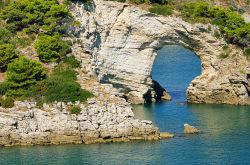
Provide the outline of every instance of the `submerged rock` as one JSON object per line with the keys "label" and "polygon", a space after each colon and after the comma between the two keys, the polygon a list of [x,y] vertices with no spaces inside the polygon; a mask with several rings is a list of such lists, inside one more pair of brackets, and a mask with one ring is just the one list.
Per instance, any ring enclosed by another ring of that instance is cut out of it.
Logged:
{"label": "submerged rock", "polygon": [[184,124],[184,133],[187,134],[196,134],[200,132],[200,130],[196,128],[195,127],[188,124]]}
{"label": "submerged rock", "polygon": [[160,138],[163,139],[173,138],[174,136],[175,135],[167,132],[161,132],[160,134]]}
{"label": "submerged rock", "polygon": [[165,90],[163,93],[163,97],[162,95],[161,99],[166,101],[170,101],[172,98]]}

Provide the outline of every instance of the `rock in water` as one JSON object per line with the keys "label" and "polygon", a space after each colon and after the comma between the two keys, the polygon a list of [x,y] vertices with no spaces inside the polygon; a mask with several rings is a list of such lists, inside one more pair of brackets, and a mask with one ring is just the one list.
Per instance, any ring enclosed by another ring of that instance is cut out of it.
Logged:
{"label": "rock in water", "polygon": [[163,93],[163,97],[162,95],[161,99],[166,101],[170,101],[172,98],[165,90]]}
{"label": "rock in water", "polygon": [[200,130],[196,128],[195,127],[188,124],[184,124],[184,133],[187,134],[196,134],[200,132]]}
{"label": "rock in water", "polygon": [[161,132],[160,135],[161,140],[162,139],[167,139],[175,137],[173,136],[175,135],[167,132]]}

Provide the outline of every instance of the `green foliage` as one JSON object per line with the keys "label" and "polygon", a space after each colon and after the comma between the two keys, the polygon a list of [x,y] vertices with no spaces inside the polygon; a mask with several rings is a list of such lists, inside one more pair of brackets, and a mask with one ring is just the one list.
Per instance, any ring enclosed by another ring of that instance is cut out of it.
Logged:
{"label": "green foliage", "polygon": [[42,64],[39,62],[32,60],[29,59],[23,56],[20,56],[20,57],[14,60],[13,61],[13,62],[8,64],[7,71],[7,77],[5,81],[5,82],[1,85],[5,87],[6,91],[5,90],[7,96],[20,97],[27,95],[27,94],[31,88],[33,86],[37,84],[37,82],[44,80],[46,77],[46,73],[44,68]]}
{"label": "green foliage", "polygon": [[44,30],[53,32],[57,31],[59,32],[63,31],[63,26],[65,18],[71,17],[65,5],[57,3],[57,0],[19,0],[17,1],[13,1],[7,6],[3,9],[2,14],[2,18],[7,20],[7,27],[10,31],[15,32],[24,29],[28,29],[28,31],[34,32],[38,32],[39,27],[42,27]]}
{"label": "green foliage", "polygon": [[130,2],[137,4],[148,3],[148,0],[130,0]]}
{"label": "green foliage", "polygon": [[64,63],[71,67],[71,68],[75,68],[80,67],[80,63],[75,57],[71,55],[72,56],[68,56],[64,57],[63,62]]}
{"label": "green foliage", "polygon": [[17,52],[15,50],[14,46],[11,44],[0,44],[0,70],[5,70],[8,64],[14,59],[18,57]]}
{"label": "green foliage", "polygon": [[76,2],[89,3],[93,2],[93,0],[67,0],[71,2]]}
{"label": "green foliage", "polygon": [[68,111],[72,114],[76,114],[76,115],[80,114],[81,110],[82,109],[78,106],[73,106],[69,108]]}
{"label": "green foliage", "polygon": [[40,35],[38,38],[38,40],[35,45],[36,50],[39,57],[42,62],[53,62],[62,59],[67,54],[71,52],[70,44],[68,42],[64,41],[62,41],[61,37],[58,35],[48,36],[50,35]]}
{"label": "green foliage", "polygon": [[0,44],[4,44],[9,43],[13,36],[13,35],[10,31],[3,27],[0,27]]}
{"label": "green foliage", "polygon": [[171,15],[172,13],[172,8],[170,6],[166,5],[155,4],[148,10],[152,13],[156,13],[155,14],[167,16],[167,15]]}
{"label": "green foliage", "polygon": [[81,88],[81,86],[76,81],[76,74],[74,70],[70,69],[70,67],[64,64],[62,64],[55,69],[54,73],[50,76],[46,82],[47,90],[46,88],[45,95],[46,101],[51,102],[56,101],[71,102],[80,101],[84,101],[88,98],[93,96],[91,93]]}
{"label": "green foliage", "polygon": [[246,48],[244,51],[244,55],[249,59],[250,59],[250,48]]}
{"label": "green foliage", "polygon": [[194,2],[192,3],[188,3],[184,5],[183,6],[181,11],[185,19],[189,21],[194,22],[211,23],[217,25],[220,29],[221,33],[224,34],[225,38],[229,41],[228,42],[237,44],[241,46],[245,46],[249,44],[250,42],[250,24],[245,22],[241,15],[237,12],[227,8],[217,7],[211,6],[206,2]]}
{"label": "green foliage", "polygon": [[12,108],[14,106],[14,102],[13,98],[9,97],[8,97],[4,99],[1,97],[0,100],[0,105],[4,108]]}
{"label": "green foliage", "polygon": [[224,52],[222,53],[218,56],[222,59],[224,59],[228,57],[229,56],[229,52]]}
{"label": "green foliage", "polygon": [[126,1],[137,4],[150,3],[155,4],[153,3],[160,4],[168,4],[170,0],[114,0],[112,1],[122,2],[126,2]]}

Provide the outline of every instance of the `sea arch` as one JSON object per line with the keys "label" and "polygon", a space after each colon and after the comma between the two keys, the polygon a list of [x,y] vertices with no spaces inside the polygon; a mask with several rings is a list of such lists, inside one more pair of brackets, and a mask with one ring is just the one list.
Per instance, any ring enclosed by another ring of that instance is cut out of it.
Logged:
{"label": "sea arch", "polygon": [[[152,66],[157,55],[157,51],[165,45],[179,45],[191,50],[201,59],[202,73],[192,81],[187,91],[187,97],[189,102],[200,103],[217,103],[240,104],[250,104],[249,93],[250,62],[244,57],[241,49],[233,45],[227,45],[225,50],[226,43],[223,38],[218,37],[218,29],[210,24],[191,24],[184,21],[180,17],[171,16],[167,17],[159,16],[150,13],[132,5],[110,1],[94,0],[93,9],[87,11],[84,7],[78,4],[72,8],[73,13],[82,25],[82,29],[77,33],[84,51],[90,55],[94,71],[102,83],[110,83],[122,93],[129,102],[134,103],[145,103],[145,95],[153,100],[154,90],[152,87]],[[228,57],[224,58],[225,52]]]}

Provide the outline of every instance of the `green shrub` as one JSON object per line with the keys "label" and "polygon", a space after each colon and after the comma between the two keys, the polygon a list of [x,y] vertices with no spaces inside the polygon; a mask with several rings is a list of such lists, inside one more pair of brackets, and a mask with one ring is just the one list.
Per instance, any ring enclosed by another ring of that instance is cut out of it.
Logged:
{"label": "green shrub", "polygon": [[6,28],[0,27],[0,44],[3,44],[10,43],[11,40],[13,36],[13,34],[8,30]]}
{"label": "green shrub", "polygon": [[250,59],[250,48],[246,48],[244,51],[244,55],[249,59]]}
{"label": "green shrub", "polygon": [[19,97],[23,96],[23,95],[27,94],[32,86],[38,84],[36,83],[45,79],[46,75],[45,69],[41,63],[33,60],[28,59],[27,57],[21,56],[19,58],[15,59],[12,63],[8,64],[7,71],[7,77],[4,83],[8,88],[7,87],[6,95],[10,96]]}
{"label": "green shrub", "polygon": [[39,57],[42,62],[54,62],[61,59],[66,56],[66,54],[70,53],[71,51],[70,45],[68,42],[64,41],[62,41],[61,37],[58,35],[51,36],[47,35],[40,35],[38,38],[38,40],[35,45],[36,50]]}
{"label": "green shrub", "polygon": [[167,15],[171,15],[172,13],[172,8],[167,5],[154,4],[149,10],[151,13],[155,13],[155,14],[167,16]]}
{"label": "green shrub", "polygon": [[12,108],[14,105],[14,100],[10,97],[8,97],[4,99],[1,98],[0,101],[0,103],[3,108]]}
{"label": "green shrub", "polygon": [[[2,16],[2,18],[7,20],[7,28],[13,32],[15,32],[24,29],[34,29],[34,27],[42,27],[47,31],[56,32],[56,31],[60,32],[65,22],[64,19],[70,17],[70,16],[69,12],[64,4],[60,4],[55,0],[20,0],[16,1],[11,1],[11,3],[3,9]],[[34,31],[37,32],[37,30]]]}
{"label": "green shrub", "polygon": [[49,102],[59,101],[66,102],[84,101],[88,98],[93,96],[91,93],[81,88],[81,87],[78,83],[74,81],[69,79],[63,78],[63,75],[54,75],[47,80],[47,89],[45,93],[46,100]]}
{"label": "green shrub", "polygon": [[82,101],[86,101],[88,97],[93,97],[93,94],[81,88],[80,84],[76,82],[76,73],[73,69],[72,67],[67,64],[63,63],[60,63],[54,71],[44,83],[46,87],[43,89],[45,89],[44,94],[46,102],[52,102],[56,101],[69,102]]}
{"label": "green shrub", "polygon": [[69,108],[68,111],[72,114],[78,114],[76,115],[80,114],[81,110],[82,109],[78,106],[73,106]]}
{"label": "green shrub", "polygon": [[5,70],[8,64],[14,59],[18,57],[17,52],[15,50],[14,46],[11,44],[0,44],[0,70],[4,70],[3,69]]}
{"label": "green shrub", "polygon": [[249,44],[250,44],[250,23],[245,23],[245,22],[242,16],[237,12],[227,8],[218,7],[214,6],[210,6],[207,2],[193,2],[191,3],[186,3],[181,9],[183,17],[188,21],[194,22],[211,23],[215,24],[216,25],[220,28],[221,33],[224,34],[224,35],[228,42],[237,44],[241,46],[245,46]]}
{"label": "green shrub", "polygon": [[80,67],[80,62],[72,55],[70,56],[66,56],[63,60],[64,63],[68,65],[72,68],[76,68]]}
{"label": "green shrub", "polygon": [[218,56],[222,59],[224,59],[228,57],[229,56],[229,52],[224,52],[222,53]]}

